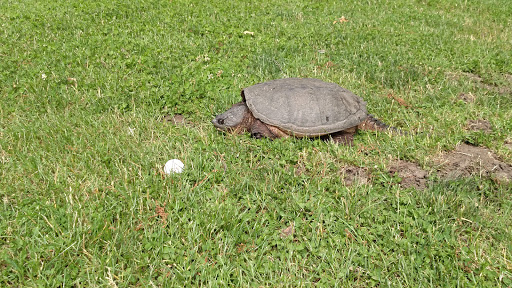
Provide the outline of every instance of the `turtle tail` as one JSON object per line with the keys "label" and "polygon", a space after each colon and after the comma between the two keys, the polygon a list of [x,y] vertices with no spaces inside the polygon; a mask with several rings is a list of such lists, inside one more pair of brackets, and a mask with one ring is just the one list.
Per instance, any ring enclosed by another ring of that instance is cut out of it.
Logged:
{"label": "turtle tail", "polygon": [[380,131],[387,132],[391,132],[395,134],[395,133],[399,135],[407,135],[407,133],[397,128],[388,125],[376,118],[372,115],[368,114],[367,118],[362,122],[358,125],[358,128],[362,130]]}

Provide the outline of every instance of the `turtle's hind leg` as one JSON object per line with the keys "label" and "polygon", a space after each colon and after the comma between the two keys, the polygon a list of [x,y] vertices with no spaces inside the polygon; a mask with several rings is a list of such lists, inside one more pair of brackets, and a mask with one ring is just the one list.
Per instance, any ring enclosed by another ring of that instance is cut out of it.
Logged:
{"label": "turtle's hind leg", "polygon": [[353,142],[353,138],[354,132],[340,131],[321,137],[322,140],[327,141],[331,139],[334,143],[343,145],[352,146]]}

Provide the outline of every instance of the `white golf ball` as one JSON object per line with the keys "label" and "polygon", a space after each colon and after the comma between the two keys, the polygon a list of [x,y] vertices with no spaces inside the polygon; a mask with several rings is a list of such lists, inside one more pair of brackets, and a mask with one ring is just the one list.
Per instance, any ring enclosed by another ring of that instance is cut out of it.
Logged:
{"label": "white golf ball", "polygon": [[182,173],[184,167],[184,163],[181,161],[177,159],[172,159],[168,161],[167,162],[164,167],[164,172],[169,175],[169,174],[174,173]]}

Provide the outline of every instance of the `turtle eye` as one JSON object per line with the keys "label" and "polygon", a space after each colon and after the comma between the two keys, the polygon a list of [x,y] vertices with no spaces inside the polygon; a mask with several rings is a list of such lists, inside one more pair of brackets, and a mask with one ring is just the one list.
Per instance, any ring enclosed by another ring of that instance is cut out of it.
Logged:
{"label": "turtle eye", "polygon": [[224,119],[220,119],[217,121],[220,125],[224,125],[225,120]]}

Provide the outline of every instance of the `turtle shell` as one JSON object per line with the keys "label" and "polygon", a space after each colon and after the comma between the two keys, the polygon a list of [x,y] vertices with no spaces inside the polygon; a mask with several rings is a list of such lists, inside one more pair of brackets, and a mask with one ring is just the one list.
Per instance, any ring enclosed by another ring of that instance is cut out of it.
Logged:
{"label": "turtle shell", "polygon": [[242,95],[248,107],[256,118],[267,124],[275,126],[292,134],[304,136],[320,136],[344,130],[359,125],[367,116],[366,103],[360,97],[336,84],[322,81],[318,79],[300,78],[288,78],[269,81],[248,87],[243,90]]}

